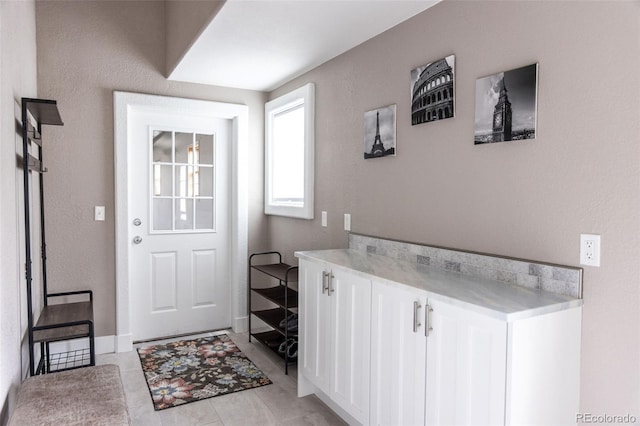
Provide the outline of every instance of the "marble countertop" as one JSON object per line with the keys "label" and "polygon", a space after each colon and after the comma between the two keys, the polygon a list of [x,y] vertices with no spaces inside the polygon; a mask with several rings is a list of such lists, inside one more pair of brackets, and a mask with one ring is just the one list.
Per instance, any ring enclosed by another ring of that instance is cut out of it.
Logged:
{"label": "marble countertop", "polygon": [[393,259],[388,257],[347,249],[336,249],[334,250],[302,251],[295,253],[296,258],[331,264],[333,268],[342,268],[368,279],[399,285],[403,285],[426,291],[427,297],[440,300],[506,321],[513,321],[582,306],[582,299],[508,284],[498,281],[468,276],[458,273],[413,263]]}

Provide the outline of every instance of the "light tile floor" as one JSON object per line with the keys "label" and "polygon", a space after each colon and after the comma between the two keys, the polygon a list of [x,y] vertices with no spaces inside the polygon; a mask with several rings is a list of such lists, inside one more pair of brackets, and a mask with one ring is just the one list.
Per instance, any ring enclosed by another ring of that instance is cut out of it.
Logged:
{"label": "light tile floor", "polygon": [[[220,396],[155,412],[136,350],[125,353],[97,355],[96,364],[115,364],[119,365],[131,420],[134,426],[155,425],[214,425],[218,426],[251,425],[342,425],[346,424],[315,396],[297,398],[296,367],[290,366],[288,376],[284,374],[283,362],[279,357],[257,342],[248,343],[247,333],[236,334],[228,331],[228,335],[236,344],[271,380],[272,384],[258,388]],[[140,344],[135,347],[144,346],[158,343],[158,342]],[[187,340],[192,337],[182,337]]]}

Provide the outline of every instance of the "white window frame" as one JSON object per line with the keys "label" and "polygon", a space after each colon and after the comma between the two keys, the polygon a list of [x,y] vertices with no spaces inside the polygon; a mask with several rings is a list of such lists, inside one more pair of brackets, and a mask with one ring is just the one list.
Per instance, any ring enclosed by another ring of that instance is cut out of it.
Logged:
{"label": "white window frame", "polygon": [[[265,104],[265,214],[305,219],[314,219],[314,128],[315,106],[315,87],[313,83],[309,83],[304,86],[292,91]],[[289,203],[280,203],[272,201],[273,127],[274,117],[281,112],[303,104],[304,106],[304,194],[302,205],[293,205]]]}

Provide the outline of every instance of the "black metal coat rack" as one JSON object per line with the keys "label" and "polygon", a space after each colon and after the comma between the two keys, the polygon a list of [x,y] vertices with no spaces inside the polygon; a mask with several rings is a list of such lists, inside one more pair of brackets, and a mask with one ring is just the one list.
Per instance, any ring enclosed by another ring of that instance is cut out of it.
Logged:
{"label": "black metal coat rack", "polygon": [[[41,134],[43,125],[63,125],[57,106],[57,102],[53,100],[22,98],[23,171],[24,183],[25,245],[25,266],[27,293],[28,329],[30,364],[30,375],[59,371],[91,365],[95,365],[95,354],[93,312],[93,295],[91,290],[86,290],[52,293],[48,293],[47,281],[43,175],[47,170],[43,164],[43,144]],[[33,233],[31,227],[31,182],[30,175],[32,171],[39,173],[40,230],[41,250],[40,262],[42,273],[43,307],[35,325],[33,307],[33,274],[31,238]],[[51,354],[49,343],[76,339],[89,338],[89,350],[75,350],[57,354]],[[79,294],[86,301],[49,304],[51,298],[77,298]],[[40,343],[40,357],[36,364],[35,347]],[[30,152],[35,143],[37,157]]]}

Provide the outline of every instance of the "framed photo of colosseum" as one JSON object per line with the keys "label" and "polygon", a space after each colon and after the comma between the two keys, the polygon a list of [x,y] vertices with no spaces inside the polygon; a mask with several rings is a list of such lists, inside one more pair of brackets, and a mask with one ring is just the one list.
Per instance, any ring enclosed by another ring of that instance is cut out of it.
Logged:
{"label": "framed photo of colosseum", "polygon": [[476,80],[475,122],[474,139],[475,145],[499,142],[535,139],[536,133],[537,89],[538,63],[491,75]]}
{"label": "framed photo of colosseum", "polygon": [[364,117],[364,159],[368,159],[396,155],[396,104],[365,112]]}
{"label": "framed photo of colosseum", "polygon": [[446,57],[411,70],[411,124],[415,125],[427,122],[435,121],[454,117],[455,113],[455,55],[451,55]]}

